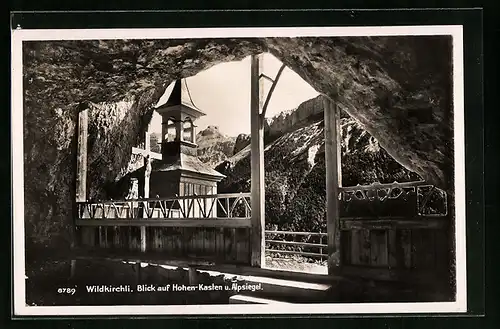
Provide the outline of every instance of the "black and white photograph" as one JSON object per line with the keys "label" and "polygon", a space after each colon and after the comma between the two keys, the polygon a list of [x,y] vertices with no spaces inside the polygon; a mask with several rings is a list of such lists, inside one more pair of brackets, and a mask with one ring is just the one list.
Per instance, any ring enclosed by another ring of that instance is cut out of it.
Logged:
{"label": "black and white photograph", "polygon": [[282,28],[12,30],[12,124],[14,279],[14,314],[19,315],[121,315],[272,314],[457,313],[466,311],[465,176],[462,26],[437,26]]}

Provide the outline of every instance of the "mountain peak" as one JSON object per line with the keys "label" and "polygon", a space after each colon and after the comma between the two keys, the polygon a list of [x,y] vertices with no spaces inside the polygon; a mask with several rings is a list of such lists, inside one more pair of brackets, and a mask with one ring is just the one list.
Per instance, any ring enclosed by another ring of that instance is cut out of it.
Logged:
{"label": "mountain peak", "polygon": [[219,135],[224,135],[219,131],[219,127],[214,125],[209,125],[207,128],[199,132],[200,135],[202,136]]}
{"label": "mountain peak", "polygon": [[215,167],[215,165],[225,160],[229,157],[233,155],[233,151],[236,138],[227,136],[221,133],[218,126],[211,125],[197,134],[198,156],[201,161]]}

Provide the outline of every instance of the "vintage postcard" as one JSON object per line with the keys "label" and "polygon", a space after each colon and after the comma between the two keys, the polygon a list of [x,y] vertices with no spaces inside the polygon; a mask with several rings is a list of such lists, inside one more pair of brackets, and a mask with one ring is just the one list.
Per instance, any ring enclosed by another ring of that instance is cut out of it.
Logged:
{"label": "vintage postcard", "polygon": [[464,99],[462,26],[386,26],[378,27],[158,29],[12,30],[12,122],[14,277],[14,312],[15,316],[60,315],[154,315],[349,314],[456,313],[466,311]]}

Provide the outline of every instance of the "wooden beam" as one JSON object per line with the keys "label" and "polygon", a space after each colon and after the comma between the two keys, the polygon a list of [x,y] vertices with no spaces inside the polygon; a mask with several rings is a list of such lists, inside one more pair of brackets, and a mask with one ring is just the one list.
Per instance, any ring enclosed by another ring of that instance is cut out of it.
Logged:
{"label": "wooden beam", "polygon": [[[143,156],[144,178],[144,183],[143,198],[148,200],[149,196],[150,186],[151,162],[153,158],[158,160],[162,160],[162,155],[158,153],[151,152],[150,145],[150,140],[149,125],[148,129],[145,133],[144,149],[141,149],[133,147],[131,153],[136,154]],[[144,252],[146,251],[146,231],[145,227],[141,227],[140,230],[141,234],[140,241],[141,251]]]}
{"label": "wooden beam", "polygon": [[265,238],[264,234],[265,220],[265,200],[264,167],[264,134],[263,123],[260,114],[260,110],[262,103],[262,89],[263,81],[258,78],[262,70],[262,60],[256,55],[252,55],[251,60],[251,94],[250,105],[251,127],[251,219],[252,226],[251,235],[251,265],[255,267],[262,267],[265,263]]}
{"label": "wooden beam", "polygon": [[169,219],[165,220],[157,219],[142,219],[138,220],[132,219],[100,219],[96,220],[86,219],[80,219],[76,220],[76,225],[81,226],[128,226],[163,227],[195,227],[199,228],[214,227],[237,228],[250,228],[252,225],[251,219],[194,219],[191,218],[187,219]]}
{"label": "wooden beam", "polygon": [[374,220],[367,219],[353,220],[341,219],[341,230],[357,230],[361,229],[376,230],[403,229],[428,229],[430,230],[443,228],[447,226],[449,221],[445,218],[433,218],[413,220],[409,220],[409,218],[399,219],[382,220],[384,219]]}
{"label": "wooden beam", "polygon": [[301,232],[283,231],[265,231],[266,234],[275,234],[280,235],[278,234],[285,235],[292,235],[311,236],[327,236],[327,233],[313,232]]}
{"label": "wooden beam", "polygon": [[[145,199],[149,198],[150,184],[151,164],[151,160],[150,158],[152,155],[150,151],[150,133],[146,130],[145,137],[145,150],[147,153],[146,157],[143,158],[143,163],[145,171],[144,172],[144,187],[143,196]],[[143,225],[140,228],[140,250],[145,253],[146,247],[147,242],[146,235],[146,229]],[[146,209],[146,207],[143,208]]]}
{"label": "wooden beam", "polygon": [[198,282],[198,274],[196,268],[192,266],[188,266],[188,281],[190,285],[196,285]]}
{"label": "wooden beam", "polygon": [[341,266],[340,247],[340,223],[339,208],[340,204],[339,199],[339,187],[341,184],[341,171],[340,173],[341,164],[339,134],[340,136],[338,110],[336,104],[325,96],[324,98],[324,114],[325,136],[325,155],[326,177],[326,212],[328,240],[328,274],[332,275],[338,272]]}
{"label": "wooden beam", "polygon": [[176,118],[175,125],[176,126],[175,130],[176,134],[175,140],[178,141],[182,141],[184,140],[183,135],[183,123],[182,118],[178,117],[180,118]]}
{"label": "wooden beam", "polygon": [[70,264],[70,279],[74,279],[76,275],[77,267],[77,260],[75,259],[71,259]]}
{"label": "wooden beam", "polygon": [[[282,65],[278,71],[278,72],[273,82],[265,101],[264,105],[262,106],[262,110],[261,115],[262,121],[263,119],[264,121],[267,108],[272,95],[275,89],[278,82],[283,71],[286,66],[287,65],[283,64]],[[259,91],[263,94],[263,90]]]}
{"label": "wooden beam", "polygon": [[337,163],[337,170],[338,176],[337,174],[338,187],[339,191],[343,188],[342,185],[342,151],[341,147],[342,143],[341,117],[341,111],[340,107],[335,105],[335,114],[336,136],[336,141]]}
{"label": "wooden beam", "polygon": [[87,177],[87,156],[88,124],[88,109],[84,109],[78,113],[78,131],[77,129],[78,137],[77,153],[76,182],[76,202],[85,202],[87,199],[86,179]]}
{"label": "wooden beam", "polygon": [[[87,202],[87,163],[88,141],[88,115],[89,109],[86,107],[78,112],[77,133],[77,152],[76,175],[76,190],[75,196],[76,202]],[[74,249],[77,245],[78,235],[76,223],[73,223],[70,233],[71,233],[70,249]],[[70,265],[70,276],[74,277],[76,269],[76,260],[72,259]],[[75,212],[78,213],[78,204],[75,204]]]}
{"label": "wooden beam", "polygon": [[287,250],[281,250],[267,249],[267,252],[273,253],[284,254],[303,255],[301,256],[312,257],[323,258],[327,255],[325,254],[316,253],[299,251]]}
{"label": "wooden beam", "polygon": [[297,246],[314,247],[320,248],[327,247],[327,245],[315,243],[299,242],[292,241],[274,240],[266,240],[266,243],[276,244]]}
{"label": "wooden beam", "polygon": [[268,76],[262,73],[259,75],[259,79],[263,78],[271,82],[272,84],[274,81],[274,80]]}
{"label": "wooden beam", "polygon": [[[75,198],[76,202],[87,202],[87,165],[88,131],[88,115],[89,109],[85,108],[79,111],[78,115],[77,130],[77,152],[76,175],[76,185]],[[71,239],[70,248],[73,249],[77,246],[78,234],[76,224],[73,223],[70,233],[72,234]],[[76,266],[76,260],[71,260],[71,275],[73,277]],[[78,213],[78,205],[75,203],[75,213]]]}
{"label": "wooden beam", "polygon": [[[167,217],[169,218],[161,217],[138,217],[140,216],[135,217],[131,216],[132,217],[94,217],[90,218],[84,217],[76,218],[79,220],[84,220],[82,221],[91,220],[113,220],[117,223],[122,220],[129,221],[144,222],[147,227],[148,220],[153,220],[157,222],[160,221],[176,221],[183,220],[212,221],[218,221],[239,220],[243,220],[250,221],[252,217],[212,217],[208,218],[204,217]],[[138,224],[133,226],[139,226],[143,224]]]}
{"label": "wooden beam", "polygon": [[151,157],[153,152],[150,152],[150,136],[149,132],[145,132],[145,147],[146,155],[143,159],[143,165],[145,170],[143,198],[146,199],[150,198],[149,197],[150,183],[149,177],[150,179],[150,174],[148,166],[150,166],[150,162],[151,160],[146,158],[147,156]]}
{"label": "wooden beam", "polygon": [[136,284],[140,284],[142,280],[141,275],[141,262],[137,262],[131,266],[133,267],[133,268],[136,275]]}

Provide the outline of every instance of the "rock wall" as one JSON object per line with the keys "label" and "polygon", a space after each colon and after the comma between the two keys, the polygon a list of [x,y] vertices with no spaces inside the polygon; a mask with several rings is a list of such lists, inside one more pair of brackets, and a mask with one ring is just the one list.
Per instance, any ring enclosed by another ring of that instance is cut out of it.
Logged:
{"label": "rock wall", "polygon": [[[324,116],[324,96],[321,95],[302,103],[296,108],[283,111],[271,118],[266,118],[264,125],[264,135],[266,144],[275,140],[283,135],[296,129],[307,125],[314,121],[322,120]],[[233,154],[236,154],[242,150],[250,144],[251,138],[249,134],[239,134],[236,140]],[[345,112],[341,112],[346,116]]]}
{"label": "rock wall", "polygon": [[323,101],[324,96],[318,96],[300,104],[297,108],[282,112],[279,114],[265,121],[267,121],[265,132],[272,139],[293,130],[302,125],[305,125],[315,118],[322,119],[324,110]]}

